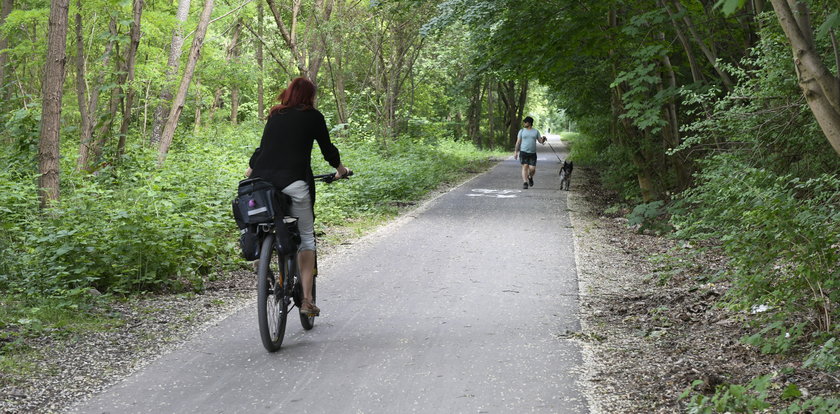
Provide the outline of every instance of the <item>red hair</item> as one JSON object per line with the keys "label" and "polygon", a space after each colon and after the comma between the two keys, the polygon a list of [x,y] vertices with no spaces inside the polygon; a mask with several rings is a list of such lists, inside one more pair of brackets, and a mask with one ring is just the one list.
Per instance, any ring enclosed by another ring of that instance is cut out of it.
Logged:
{"label": "red hair", "polygon": [[270,110],[269,117],[274,115],[279,112],[288,108],[299,107],[304,110],[310,109],[314,108],[314,101],[316,93],[316,85],[311,81],[303,77],[299,77],[292,80],[287,87],[277,98],[280,104],[273,106]]}

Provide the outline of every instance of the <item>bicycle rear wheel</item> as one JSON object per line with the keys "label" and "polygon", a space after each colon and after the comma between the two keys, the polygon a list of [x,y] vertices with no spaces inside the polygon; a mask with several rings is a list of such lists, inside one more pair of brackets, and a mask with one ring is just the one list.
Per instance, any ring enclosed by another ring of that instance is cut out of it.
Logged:
{"label": "bicycle rear wheel", "polygon": [[274,352],[280,349],[284,337],[289,306],[288,302],[284,296],[283,281],[286,275],[282,266],[284,258],[278,257],[274,248],[274,234],[268,234],[262,243],[257,275],[258,281],[258,322],[261,340],[266,350]]}

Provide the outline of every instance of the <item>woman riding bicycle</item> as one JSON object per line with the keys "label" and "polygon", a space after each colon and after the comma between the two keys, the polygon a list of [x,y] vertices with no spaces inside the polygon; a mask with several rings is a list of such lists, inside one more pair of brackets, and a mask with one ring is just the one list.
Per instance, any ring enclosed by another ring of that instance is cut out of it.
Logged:
{"label": "woman riding bicycle", "polygon": [[314,106],[316,86],[307,78],[299,77],[290,82],[289,86],[278,96],[279,104],[271,108],[259,147],[255,151],[250,160],[246,176],[258,177],[271,182],[292,200],[290,215],[297,217],[301,240],[298,255],[303,294],[303,304],[299,307],[302,314],[318,317],[320,310],[314,303],[312,290],[315,261],[314,210],[315,188],[310,164],[313,142],[317,141],[324,159],[336,170],[336,180],[347,176],[350,171],[341,163],[339,151],[331,142],[324,117]]}

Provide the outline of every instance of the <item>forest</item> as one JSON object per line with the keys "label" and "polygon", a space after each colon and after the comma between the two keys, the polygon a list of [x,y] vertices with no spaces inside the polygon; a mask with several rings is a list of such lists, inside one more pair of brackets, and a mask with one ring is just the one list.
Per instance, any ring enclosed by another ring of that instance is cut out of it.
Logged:
{"label": "forest", "polygon": [[[84,318],[100,301],[119,300],[136,293],[200,291],[207,279],[241,265],[229,206],[235,189],[261,134],[267,112],[289,80],[302,75],[318,84],[318,106],[346,163],[359,174],[346,184],[319,190],[316,229],[328,243],[332,226],[362,229],[380,222],[442,183],[479,171],[511,153],[523,116],[534,116],[538,128],[558,133],[572,145],[570,159],[597,172],[603,186],[617,194],[613,212],[623,211],[637,231],[681,239],[726,254],[728,271],[696,282],[730,284],[721,305],[746,312],[758,306],[769,308],[747,342],[769,353],[797,353],[806,367],[836,376],[840,370],[840,55],[840,5],[828,0],[548,0],[3,0],[0,15],[0,165],[0,304],[0,356],[20,351],[23,339]],[[697,412],[724,412],[733,408],[697,394],[689,405]],[[792,401],[788,412],[813,412],[827,400],[817,397]],[[330,167],[314,155],[316,172]]]}

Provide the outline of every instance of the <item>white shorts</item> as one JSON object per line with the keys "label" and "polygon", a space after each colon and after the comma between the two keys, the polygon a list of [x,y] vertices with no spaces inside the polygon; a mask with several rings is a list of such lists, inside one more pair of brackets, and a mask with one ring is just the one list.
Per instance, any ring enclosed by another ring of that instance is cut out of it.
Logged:
{"label": "white shorts", "polygon": [[291,210],[288,215],[298,218],[298,227],[301,238],[301,242],[298,250],[302,251],[306,250],[315,251],[316,247],[314,231],[314,219],[308,184],[305,181],[299,180],[282,189],[282,193],[286,194],[292,199]]}

